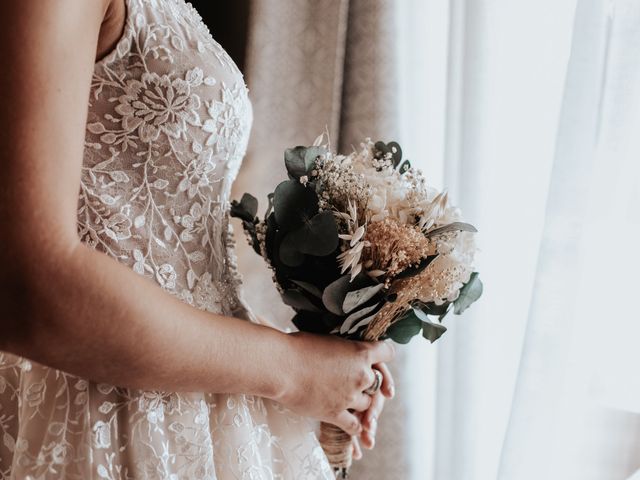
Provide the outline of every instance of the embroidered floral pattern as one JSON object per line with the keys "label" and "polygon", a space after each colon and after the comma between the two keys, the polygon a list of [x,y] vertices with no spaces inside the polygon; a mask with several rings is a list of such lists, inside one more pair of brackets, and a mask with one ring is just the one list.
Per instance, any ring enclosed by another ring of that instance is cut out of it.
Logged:
{"label": "embroidered floral pattern", "polygon": [[[180,0],[128,0],[126,31],[111,54],[96,64],[92,82],[78,209],[78,233],[82,241],[117,260],[181,300],[201,310],[248,317],[237,293],[239,285],[227,212],[230,186],[245,151],[251,120],[250,104],[241,74],[223,49],[214,41],[193,7]],[[309,421],[288,411],[277,403],[251,396],[198,393],[173,393],[138,391],[95,383],[0,352],[0,480],[12,478],[123,479],[328,479],[333,477]]]}
{"label": "embroidered floral pattern", "polygon": [[[115,112],[121,115],[121,123],[123,128],[130,132],[137,129],[140,141],[147,143],[157,140],[161,131],[174,138],[184,137],[187,127],[187,123],[191,125],[200,125],[200,119],[197,111],[200,106],[200,98],[191,92],[191,86],[188,81],[177,78],[172,79],[169,75],[159,75],[155,73],[144,73],[141,80],[132,79],[127,81],[124,90],[124,94],[119,97],[119,103],[115,108]],[[187,77],[197,75],[192,69],[187,73]]]}

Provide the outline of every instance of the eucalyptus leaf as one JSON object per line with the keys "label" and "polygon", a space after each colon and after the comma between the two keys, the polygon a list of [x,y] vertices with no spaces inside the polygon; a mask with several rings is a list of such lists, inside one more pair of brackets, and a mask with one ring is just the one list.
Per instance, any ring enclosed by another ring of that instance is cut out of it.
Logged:
{"label": "eucalyptus leaf", "polygon": [[387,144],[387,146],[392,154],[393,162],[394,167],[397,167],[400,163],[402,159],[402,150],[400,146],[397,142],[393,141]]}
{"label": "eucalyptus leaf", "polygon": [[453,231],[465,231],[475,233],[478,231],[473,225],[467,223],[461,222],[453,222],[453,223],[431,230],[424,235],[428,238],[437,235]]}
{"label": "eucalyptus leaf", "polygon": [[299,251],[297,242],[290,235],[286,235],[279,245],[278,255],[282,263],[290,267],[297,267],[303,264],[305,260],[305,255]]}
{"label": "eucalyptus leaf", "polygon": [[357,322],[364,317],[365,317],[374,310],[381,304],[378,303],[371,306],[364,308],[353,313],[346,318],[342,324],[339,331],[340,334],[353,333],[360,325],[355,323]]}
{"label": "eucalyptus leaf", "polygon": [[374,145],[375,149],[379,151],[383,154],[390,153],[390,150],[385,143],[381,141],[377,141]]}
{"label": "eucalyptus leaf", "polygon": [[422,333],[424,338],[428,339],[432,343],[440,337],[448,329],[439,323],[432,322],[427,315],[425,311],[415,308],[414,307],[413,311],[416,316],[422,321]]}
{"label": "eucalyptus leaf", "polygon": [[422,333],[423,337],[427,339],[432,343],[442,336],[447,330],[444,326],[438,323],[434,323],[429,321],[423,322],[422,327]]}
{"label": "eucalyptus leaf", "polygon": [[287,149],[285,152],[285,165],[291,178],[297,180],[302,176],[309,175],[315,166],[318,157],[327,153],[326,147],[318,146],[314,146],[308,147],[298,146],[296,147]]}
{"label": "eucalyptus leaf", "polygon": [[324,334],[329,333],[333,327],[328,325],[324,320],[322,314],[316,312],[304,311],[299,311],[292,320],[293,324],[301,331]]}
{"label": "eucalyptus leaf", "polygon": [[387,330],[386,335],[390,338],[398,343],[405,344],[409,342],[411,338],[420,332],[422,328],[423,322],[415,313],[414,309],[409,309],[402,317],[393,323],[391,325]]}
{"label": "eucalyptus leaf", "polygon": [[402,174],[406,173],[411,167],[409,160],[405,160],[398,168],[398,171]]}
{"label": "eucalyptus leaf", "polygon": [[314,216],[318,211],[318,199],[316,193],[311,189],[294,180],[289,180],[280,183],[276,188],[274,194],[273,203],[276,223],[282,228],[286,230],[292,230],[299,227]]}
{"label": "eucalyptus leaf", "polygon": [[339,244],[339,240],[337,227],[333,213],[329,211],[322,211],[308,220],[299,228],[289,233],[285,238],[294,243],[300,252],[311,255],[320,256],[327,255],[335,251]]}
{"label": "eucalyptus leaf", "polygon": [[345,313],[341,307],[350,287],[350,275],[343,275],[325,288],[322,295],[322,300],[325,307],[331,312],[342,317]]}
{"label": "eucalyptus leaf", "polygon": [[473,272],[470,277],[469,281],[461,288],[458,298],[454,302],[454,313],[458,315],[462,313],[473,303],[481,297],[483,290],[483,285],[479,277],[478,272]]}
{"label": "eucalyptus leaf", "polygon": [[246,192],[241,198],[240,202],[234,200],[231,204],[230,209],[230,216],[238,218],[249,222],[253,222],[257,214],[258,202],[256,198]]}
{"label": "eucalyptus leaf", "polygon": [[342,308],[344,312],[348,313],[352,311],[359,306],[363,304],[375,296],[379,292],[384,288],[384,284],[378,284],[373,286],[367,287],[347,293],[343,303]]}
{"label": "eucalyptus leaf", "polygon": [[285,304],[289,305],[296,310],[302,310],[316,312],[322,311],[312,303],[304,294],[297,290],[293,289],[290,289],[283,292],[281,296]]}
{"label": "eucalyptus leaf", "polygon": [[291,280],[291,282],[295,284],[304,290],[308,292],[318,298],[322,298],[322,291],[316,286],[308,282],[303,281],[299,280]]}

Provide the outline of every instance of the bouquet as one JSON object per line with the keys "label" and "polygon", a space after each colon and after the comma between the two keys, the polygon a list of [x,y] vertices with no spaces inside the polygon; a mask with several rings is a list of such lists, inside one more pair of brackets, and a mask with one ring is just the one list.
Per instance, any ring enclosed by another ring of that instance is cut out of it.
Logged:
{"label": "bouquet", "polygon": [[[311,146],[286,149],[284,159],[289,179],[280,183],[268,197],[268,206],[263,220],[256,217],[258,202],[252,195],[244,194],[240,201],[231,202],[231,215],[240,219],[253,249],[265,259],[273,272],[275,282],[284,302],[296,311],[293,323],[302,331],[337,335],[350,339],[369,341],[389,338],[399,343],[406,343],[418,333],[433,343],[447,330],[441,322],[448,313],[460,314],[482,295],[482,284],[473,266],[475,252],[474,227],[462,221],[460,210],[449,204],[448,195],[428,186],[421,172],[402,159],[402,151],[398,143],[372,142],[369,138],[348,155],[334,154],[322,134]],[[345,473],[351,464],[351,437],[337,427],[322,423],[320,440],[333,467]]]}

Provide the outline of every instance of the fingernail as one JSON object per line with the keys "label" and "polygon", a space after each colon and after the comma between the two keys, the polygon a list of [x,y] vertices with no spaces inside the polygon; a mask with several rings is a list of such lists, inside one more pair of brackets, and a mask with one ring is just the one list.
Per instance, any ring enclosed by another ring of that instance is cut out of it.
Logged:
{"label": "fingernail", "polygon": [[395,395],[395,388],[392,384],[389,389],[391,397],[393,398]]}
{"label": "fingernail", "polygon": [[377,417],[375,416],[374,415],[371,419],[370,426],[371,424],[371,431],[374,433],[377,427]]}

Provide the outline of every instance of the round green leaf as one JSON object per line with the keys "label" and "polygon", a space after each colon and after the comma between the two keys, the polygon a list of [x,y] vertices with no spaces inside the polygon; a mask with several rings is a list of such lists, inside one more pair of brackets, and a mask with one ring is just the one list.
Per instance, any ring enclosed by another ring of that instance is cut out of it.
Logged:
{"label": "round green leaf", "polygon": [[330,211],[322,211],[308,220],[298,229],[289,233],[285,239],[293,243],[300,252],[311,255],[318,256],[328,255],[336,250],[339,244],[339,240],[337,227],[334,216]]}
{"label": "round green leaf", "polygon": [[299,146],[285,150],[285,165],[291,178],[298,180],[301,176],[310,175],[311,170],[314,168],[318,157],[326,153],[326,148],[319,146],[314,146],[308,147]]}
{"label": "round green leaf", "polygon": [[274,193],[273,203],[276,223],[282,228],[286,230],[291,230],[296,228],[313,217],[318,211],[318,199],[316,193],[311,189],[294,180],[290,180],[279,183]]}
{"label": "round green leaf", "polygon": [[409,342],[411,338],[420,332],[422,328],[422,320],[417,317],[413,309],[410,309],[398,320],[393,323],[387,330],[386,335],[390,338],[398,343],[405,344]]}
{"label": "round green leaf", "polygon": [[245,193],[239,202],[235,200],[231,202],[230,213],[231,217],[236,217],[249,222],[253,222],[257,214],[258,202],[256,198],[249,194]]}

